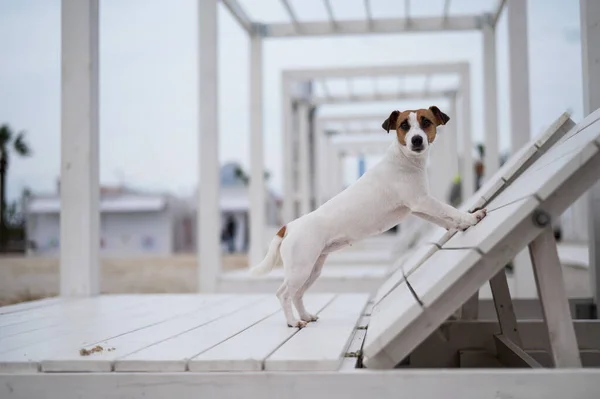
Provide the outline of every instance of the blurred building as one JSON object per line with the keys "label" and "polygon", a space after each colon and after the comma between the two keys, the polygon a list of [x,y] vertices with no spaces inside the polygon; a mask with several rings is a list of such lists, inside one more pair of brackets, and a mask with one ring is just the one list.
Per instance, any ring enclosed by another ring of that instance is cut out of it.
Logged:
{"label": "blurred building", "polygon": [[[197,195],[186,198],[180,198],[167,193],[151,193],[120,186],[116,187],[105,187],[101,188],[100,213],[100,246],[101,254],[105,256],[166,255],[181,252],[196,252],[196,223]],[[55,192],[47,194],[33,193],[24,204],[26,220],[26,233],[28,244],[28,254],[35,256],[58,256],[60,247],[60,184]],[[234,163],[223,165],[221,172],[221,204],[222,226],[233,223],[235,227],[233,242],[235,252],[246,252],[248,244],[249,199],[248,186],[240,167]],[[275,225],[279,223],[280,199],[269,191],[266,203],[267,225]],[[228,247],[224,241],[224,250]]]}

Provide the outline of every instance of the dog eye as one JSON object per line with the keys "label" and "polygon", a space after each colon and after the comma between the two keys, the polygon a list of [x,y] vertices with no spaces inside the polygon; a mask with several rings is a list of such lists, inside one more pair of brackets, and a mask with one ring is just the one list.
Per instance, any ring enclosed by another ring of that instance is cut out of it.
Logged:
{"label": "dog eye", "polygon": [[407,121],[403,121],[400,125],[400,126],[403,130],[408,131],[410,129],[410,125]]}
{"label": "dog eye", "polygon": [[426,128],[429,127],[432,123],[431,121],[426,118],[422,118],[421,124],[422,128]]}

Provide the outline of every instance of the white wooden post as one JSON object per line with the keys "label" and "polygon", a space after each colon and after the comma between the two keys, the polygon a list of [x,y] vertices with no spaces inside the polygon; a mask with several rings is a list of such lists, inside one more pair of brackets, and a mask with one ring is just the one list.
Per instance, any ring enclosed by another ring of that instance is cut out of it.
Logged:
{"label": "white wooden post", "polygon": [[513,153],[525,145],[530,140],[530,104],[528,48],[528,31],[527,14],[528,0],[509,0],[507,3],[507,14],[508,34],[509,56],[510,114],[511,122],[511,153]]}
{"label": "white wooden post", "polygon": [[450,103],[449,114],[451,119],[448,125],[445,125],[447,137],[446,143],[451,143],[448,152],[448,176],[450,177],[450,181],[446,185],[444,201],[449,202],[449,198],[451,183],[458,174],[459,172],[458,147],[458,138],[459,116],[457,115],[456,94],[450,98]]}
{"label": "white wooden post", "polygon": [[256,33],[251,37],[250,66],[250,116],[251,122],[250,155],[251,162],[250,173],[250,247],[249,260],[251,265],[256,265],[261,261],[264,255],[265,226],[266,220],[266,191],[264,175],[263,144],[263,128],[262,124],[263,112],[262,79],[262,37]]}
{"label": "white wooden post", "polygon": [[198,280],[198,286],[201,292],[212,292],[216,290],[218,276],[221,269],[220,236],[221,230],[221,215],[219,203],[219,139],[218,116],[218,93],[217,24],[217,2],[213,0],[199,0],[199,96],[200,102],[199,117],[199,180],[198,189],[197,220]]}
{"label": "white wooden post", "polygon": [[300,209],[300,214],[303,215],[310,212],[310,200],[311,196],[310,183],[309,154],[309,119],[308,104],[304,101],[300,101],[298,104],[298,114],[299,160],[299,185]]}
{"label": "white wooden post", "polygon": [[461,76],[462,101],[461,116],[462,131],[460,132],[462,139],[463,154],[461,166],[462,188],[462,199],[464,200],[472,196],[475,191],[475,183],[473,157],[472,133],[471,129],[472,123],[471,91],[470,72],[469,64],[464,66]]}
{"label": "white wooden post", "polygon": [[294,219],[295,205],[295,192],[293,176],[295,167],[293,146],[292,133],[292,107],[290,82],[286,79],[284,74],[282,81],[282,124],[283,144],[282,159],[284,176],[283,179],[284,190],[283,207],[283,223],[287,223]]}
{"label": "white wooden post", "polygon": [[99,293],[99,246],[100,242],[99,187],[99,84],[99,0],[63,0],[61,10],[61,175],[60,195],[61,199],[60,224],[60,293],[64,296],[91,296]]}
{"label": "white wooden post", "polygon": [[496,40],[495,29],[491,21],[491,16],[487,16],[482,27],[483,37],[483,47],[484,83],[484,92],[485,104],[484,108],[485,124],[484,139],[485,149],[485,168],[484,177],[492,177],[499,167],[498,115],[497,90],[496,53]]}
{"label": "white wooden post", "polygon": [[[586,116],[600,107],[600,2],[593,0],[580,0],[581,33],[583,93],[584,112]],[[600,299],[600,255],[598,251],[600,247],[600,183],[596,183],[588,192],[589,219],[588,224],[590,275],[593,299],[596,306],[596,318],[597,316],[597,306]]]}
{"label": "white wooden post", "polygon": [[324,202],[324,174],[326,166],[326,162],[324,154],[326,144],[323,129],[323,124],[317,119],[315,123],[314,143],[315,143],[314,151],[315,151],[314,157],[315,161],[315,195],[315,208],[317,208]]}

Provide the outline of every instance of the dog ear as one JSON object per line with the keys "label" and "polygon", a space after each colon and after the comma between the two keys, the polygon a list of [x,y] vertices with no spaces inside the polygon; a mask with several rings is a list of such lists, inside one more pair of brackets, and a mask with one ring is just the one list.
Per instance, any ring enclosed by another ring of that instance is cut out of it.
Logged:
{"label": "dog ear", "polygon": [[395,129],[398,117],[400,112],[398,110],[394,110],[387,119],[383,122],[382,127],[385,130],[389,133],[390,129]]}
{"label": "dog ear", "polygon": [[429,107],[429,109],[434,115],[438,121],[437,125],[445,125],[450,119],[446,114],[441,111],[440,110],[437,106],[433,106]]}

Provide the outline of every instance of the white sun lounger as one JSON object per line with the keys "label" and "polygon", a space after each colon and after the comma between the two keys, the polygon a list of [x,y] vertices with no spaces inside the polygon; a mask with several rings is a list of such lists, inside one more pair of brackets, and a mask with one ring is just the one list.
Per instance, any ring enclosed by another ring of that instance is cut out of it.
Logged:
{"label": "white sun lounger", "polygon": [[[581,367],[581,361],[564,287],[564,282],[551,226],[552,219],[558,216],[600,178],[600,123],[598,110],[569,131],[566,136],[550,148],[517,176],[506,179],[506,187],[493,195],[487,205],[488,215],[481,223],[442,242],[437,242],[440,247],[375,306],[364,348],[365,365],[370,368],[390,368],[398,364],[488,281],[491,285],[501,330],[495,337],[495,353],[507,363],[539,365],[520,348],[521,342],[503,267],[519,251],[529,245],[539,294],[550,339],[549,349],[556,367]],[[472,203],[467,205],[476,207],[482,204]]]}

